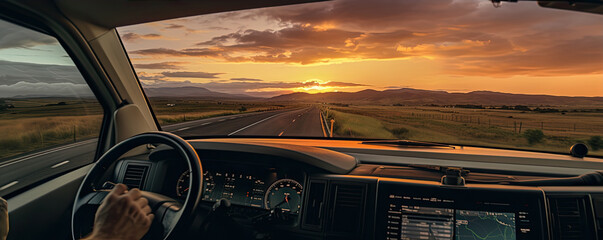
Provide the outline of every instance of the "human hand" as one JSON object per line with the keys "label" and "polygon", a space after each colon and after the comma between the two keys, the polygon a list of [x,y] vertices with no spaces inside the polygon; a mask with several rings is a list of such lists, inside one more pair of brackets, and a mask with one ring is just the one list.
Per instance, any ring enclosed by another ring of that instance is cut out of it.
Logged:
{"label": "human hand", "polygon": [[95,218],[93,231],[88,240],[103,240],[108,239],[119,240],[139,240],[146,234],[150,227],[154,217],[148,204],[148,200],[142,197],[140,190],[136,189],[127,190],[127,186],[123,184],[117,184],[109,194],[105,198],[96,213]]}

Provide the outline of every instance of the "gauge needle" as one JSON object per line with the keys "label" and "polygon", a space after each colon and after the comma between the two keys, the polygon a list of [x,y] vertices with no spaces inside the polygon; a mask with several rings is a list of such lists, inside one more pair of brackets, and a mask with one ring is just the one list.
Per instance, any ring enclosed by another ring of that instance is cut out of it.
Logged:
{"label": "gauge needle", "polygon": [[185,192],[189,190],[189,188],[187,188],[182,191]]}
{"label": "gauge needle", "polygon": [[273,207],[276,208],[285,203],[288,203],[289,198],[290,198],[289,196],[285,196],[284,200],[278,204]]}

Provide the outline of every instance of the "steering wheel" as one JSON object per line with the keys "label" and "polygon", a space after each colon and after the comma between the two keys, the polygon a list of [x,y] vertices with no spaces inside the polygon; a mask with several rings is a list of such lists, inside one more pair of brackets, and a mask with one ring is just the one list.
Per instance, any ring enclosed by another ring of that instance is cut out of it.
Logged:
{"label": "steering wheel", "polygon": [[[157,131],[140,134],[125,140],[114,146],[101,157],[88,172],[80,186],[75,198],[72,214],[71,226],[73,239],[79,239],[91,232],[95,211],[110,191],[101,181],[107,179],[112,174],[111,167],[122,155],[135,148],[147,144],[164,144],[172,148],[186,161],[190,174],[189,183],[190,189],[183,204],[169,197],[156,193],[141,190],[143,197],[147,198],[155,217],[151,230],[144,238],[159,239],[177,239],[177,235],[187,231],[187,223],[191,222],[200,200],[202,181],[202,165],[196,152],[190,144],[178,136],[170,133]],[[149,174],[149,178],[154,177]]]}

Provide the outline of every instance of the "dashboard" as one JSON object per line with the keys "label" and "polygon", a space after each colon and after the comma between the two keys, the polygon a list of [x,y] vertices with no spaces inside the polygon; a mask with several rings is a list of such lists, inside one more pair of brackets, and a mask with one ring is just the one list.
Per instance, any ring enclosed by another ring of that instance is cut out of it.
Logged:
{"label": "dashboard", "polygon": [[[275,154],[265,148],[258,149],[248,148],[244,151],[231,151],[212,145],[192,144],[203,158],[203,179],[201,205],[205,206],[206,212],[198,214],[205,217],[220,200],[227,200],[232,206],[228,209],[229,227],[235,222],[256,235],[248,239],[367,239],[405,240],[412,239],[457,240],[482,239],[486,240],[563,239],[601,239],[603,231],[603,189],[599,187],[556,187],[518,186],[487,183],[507,179],[531,179],[543,177],[518,173],[492,173],[476,171],[467,176],[467,183],[459,186],[440,183],[441,173],[414,167],[402,167],[389,164],[377,164],[367,161],[357,162],[343,174],[337,172],[337,168],[345,168],[344,164],[333,163],[329,165],[323,163],[339,156],[313,149],[300,156],[279,152]],[[118,181],[184,201],[188,193],[189,173],[185,166],[166,150],[157,150],[145,160],[132,158],[120,161],[115,171]],[[127,182],[131,177],[128,172],[143,172],[139,182]],[[316,159],[302,159],[313,153]],[[203,230],[203,224],[191,226]]]}

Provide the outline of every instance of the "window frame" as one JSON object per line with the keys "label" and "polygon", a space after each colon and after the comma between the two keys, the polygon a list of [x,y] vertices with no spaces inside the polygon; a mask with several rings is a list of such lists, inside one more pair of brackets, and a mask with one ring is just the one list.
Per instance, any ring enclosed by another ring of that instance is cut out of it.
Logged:
{"label": "window frame", "polygon": [[10,190],[3,197],[10,198],[26,191],[43,183],[82,167],[96,162],[109,148],[115,144],[113,131],[114,125],[114,118],[112,113],[125,104],[124,100],[115,89],[95,55],[87,42],[71,22],[66,19],[61,23],[37,13],[29,9],[25,9],[12,3],[2,2],[0,5],[0,21],[5,21],[55,38],[73,62],[84,80],[92,92],[95,98],[103,110],[103,115],[95,151],[94,158],[88,163],[65,169],[27,186]]}

